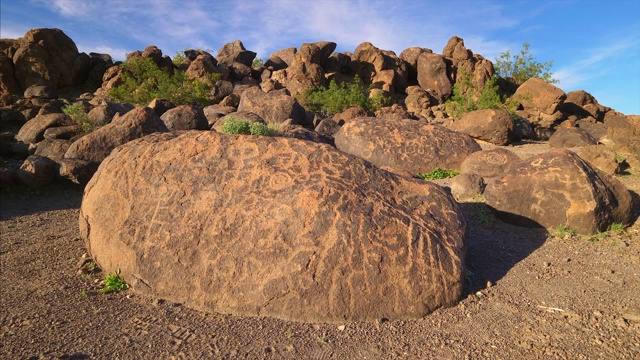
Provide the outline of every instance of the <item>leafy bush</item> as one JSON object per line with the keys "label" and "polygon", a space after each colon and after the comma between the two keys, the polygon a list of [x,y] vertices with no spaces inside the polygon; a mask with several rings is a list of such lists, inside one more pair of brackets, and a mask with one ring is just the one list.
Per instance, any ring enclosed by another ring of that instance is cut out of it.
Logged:
{"label": "leafy bush", "polygon": [[150,58],[136,57],[121,65],[123,68],[122,79],[124,83],[109,90],[109,94],[115,101],[122,101],[137,105],[145,105],[157,98],[165,98],[177,105],[190,104],[207,105],[210,101],[210,94],[214,82],[220,79],[220,74],[208,74],[205,80],[197,79],[189,79],[184,72],[175,69],[171,75],[168,71],[159,68]]}
{"label": "leafy bush", "polygon": [[454,85],[453,90],[453,96],[445,103],[446,109],[448,114],[458,119],[464,114],[475,110],[486,109],[499,109],[504,107],[502,100],[498,92],[497,77],[495,76],[485,82],[483,88],[479,89],[472,83],[471,74],[464,68],[459,68],[458,79]]}
{"label": "leafy bush", "polygon": [[494,65],[497,74],[501,77],[507,79],[518,86],[531,78],[539,78],[551,83],[556,83],[559,81],[553,78],[549,71],[553,65],[553,61],[542,63],[537,62],[530,50],[530,43],[524,42],[522,51],[512,57],[510,51],[502,53]]}
{"label": "leafy bush", "polygon": [[459,171],[444,169],[437,167],[432,171],[428,173],[421,173],[417,174],[417,178],[418,177],[425,180],[434,180],[441,179],[452,178],[459,174]]}
{"label": "leafy bush", "polygon": [[129,285],[125,283],[124,279],[120,275],[120,268],[116,272],[107,275],[104,281],[104,287],[98,292],[105,294],[113,292],[117,292],[125,290],[129,288]]}
{"label": "leafy bush", "polygon": [[305,90],[301,96],[301,101],[307,110],[316,111],[323,111],[328,115],[332,115],[342,111],[351,105],[359,105],[368,112],[373,113],[390,102],[390,98],[378,94],[369,99],[368,94],[369,90],[360,85],[360,78],[356,75],[354,82],[349,84],[343,83],[338,85],[335,80],[331,80],[328,89],[322,86]]}
{"label": "leafy bush", "polygon": [[258,67],[263,66],[265,62],[264,59],[260,58],[255,58],[252,62],[252,66],[250,67]]}
{"label": "leafy bush", "polygon": [[102,126],[102,124],[94,125],[89,119],[83,103],[81,102],[77,102],[66,106],[62,108],[62,112],[68,116],[74,121],[81,126],[85,134],[89,133]]}
{"label": "leafy bush", "polygon": [[278,131],[277,126],[269,126],[262,123],[256,122],[251,122],[237,119],[233,117],[228,117],[224,122],[220,130],[224,133],[233,135],[234,134],[256,135],[261,136],[273,136],[278,135]]}

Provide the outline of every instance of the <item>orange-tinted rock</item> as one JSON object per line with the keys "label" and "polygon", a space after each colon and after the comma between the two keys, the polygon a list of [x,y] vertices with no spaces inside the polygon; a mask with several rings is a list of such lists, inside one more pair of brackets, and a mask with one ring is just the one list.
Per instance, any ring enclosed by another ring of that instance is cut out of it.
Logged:
{"label": "orange-tinted rock", "polygon": [[494,148],[496,149],[478,151],[471,154],[464,160],[461,166],[460,174],[474,174],[486,179],[496,177],[502,175],[510,165],[521,160],[515,153],[509,150],[501,148]]}
{"label": "orange-tinted rock", "polygon": [[474,138],[494,144],[499,145],[507,145],[516,138],[515,131],[515,123],[512,117],[507,111],[499,109],[484,109],[470,112],[465,114],[457,121],[453,122],[449,128],[466,134]]}
{"label": "orange-tinted rock", "polygon": [[179,134],[154,134],[117,148],[103,163],[86,188],[80,215],[81,234],[92,256],[107,273],[118,269],[135,290],[198,309],[228,314],[270,316],[299,321],[331,321],[419,318],[439,307],[454,304],[462,293],[464,278],[464,221],[456,202],[441,187],[416,179],[399,177],[327,145],[294,139],[235,135],[191,131]]}
{"label": "orange-tinted rock", "polygon": [[572,127],[559,127],[557,131],[549,138],[549,146],[556,148],[567,148],[594,145],[598,142],[585,130],[580,128]]}
{"label": "orange-tinted rock", "polygon": [[470,136],[440,126],[427,124],[413,120],[396,120],[380,118],[371,118],[363,117],[348,121],[334,136],[337,148],[343,151],[360,157],[380,167],[385,167],[415,174],[432,172],[437,166],[444,169],[459,170],[462,162],[469,154],[482,149]]}
{"label": "orange-tinted rock", "polygon": [[561,225],[566,226],[582,234],[592,234],[598,231],[604,231],[612,223],[628,224],[631,220],[632,198],[625,186],[616,179],[592,167],[573,152],[561,148],[512,164],[502,176],[490,180],[484,192],[486,203],[498,211],[498,216],[507,221],[526,226],[538,225],[547,228],[554,228]]}

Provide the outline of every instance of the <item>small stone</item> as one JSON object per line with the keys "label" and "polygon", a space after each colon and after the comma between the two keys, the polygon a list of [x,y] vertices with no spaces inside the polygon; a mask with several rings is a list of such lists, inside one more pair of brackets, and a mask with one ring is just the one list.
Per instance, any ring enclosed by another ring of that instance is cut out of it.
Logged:
{"label": "small stone", "polygon": [[485,295],[480,291],[476,292],[475,295],[479,298],[483,297]]}
{"label": "small stone", "polygon": [[337,327],[339,331],[344,331],[346,328],[346,326],[344,325],[340,325]]}
{"label": "small stone", "polygon": [[599,317],[603,316],[602,312],[598,310],[594,310],[596,311],[593,311],[594,316]]}
{"label": "small stone", "polygon": [[494,285],[493,284],[489,279],[486,284],[487,289],[488,288],[490,288]]}
{"label": "small stone", "polygon": [[551,262],[545,262],[542,264],[546,267],[550,267],[551,266]]}
{"label": "small stone", "polygon": [[630,307],[623,312],[622,317],[627,320],[629,321],[640,322],[640,307],[634,306],[635,307]]}

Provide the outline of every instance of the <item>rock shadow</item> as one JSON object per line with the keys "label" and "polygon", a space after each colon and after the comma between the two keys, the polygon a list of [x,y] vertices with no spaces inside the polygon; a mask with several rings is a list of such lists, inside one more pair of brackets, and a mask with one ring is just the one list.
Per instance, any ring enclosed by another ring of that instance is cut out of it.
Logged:
{"label": "rock shadow", "polygon": [[[467,202],[459,204],[468,222],[467,237],[466,243],[467,247],[466,264],[467,272],[465,280],[465,288],[464,297],[486,288],[488,280],[493,284],[498,283],[506,274],[513,267],[543,245],[548,236],[547,230],[540,226],[534,227],[526,227],[513,225],[503,222],[495,217],[489,206],[481,202]],[[529,219],[526,223],[531,226],[535,224]]]}
{"label": "rock shadow", "polygon": [[23,187],[12,187],[7,189],[3,189],[0,194],[0,221],[11,219],[17,217],[55,210],[74,209],[80,207],[83,194],[83,187],[79,185],[66,181],[58,181],[40,189],[34,190]]}

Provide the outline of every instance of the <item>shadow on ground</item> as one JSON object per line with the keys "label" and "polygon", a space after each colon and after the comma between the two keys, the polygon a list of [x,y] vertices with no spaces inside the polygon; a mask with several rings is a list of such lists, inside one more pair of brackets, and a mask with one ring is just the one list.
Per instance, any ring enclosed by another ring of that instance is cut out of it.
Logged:
{"label": "shadow on ground", "polygon": [[6,220],[18,217],[47,211],[80,208],[83,192],[83,187],[79,185],[69,182],[56,182],[40,189],[34,190],[23,187],[11,187],[0,192],[0,220]]}
{"label": "shadow on ground", "polygon": [[493,214],[484,203],[469,202],[460,204],[468,222],[466,267],[467,271],[465,285],[465,297],[487,287],[488,280],[494,285],[503,278],[509,270],[536,250],[544,243],[548,236],[546,229],[539,227],[521,227],[505,223],[495,218]]}

